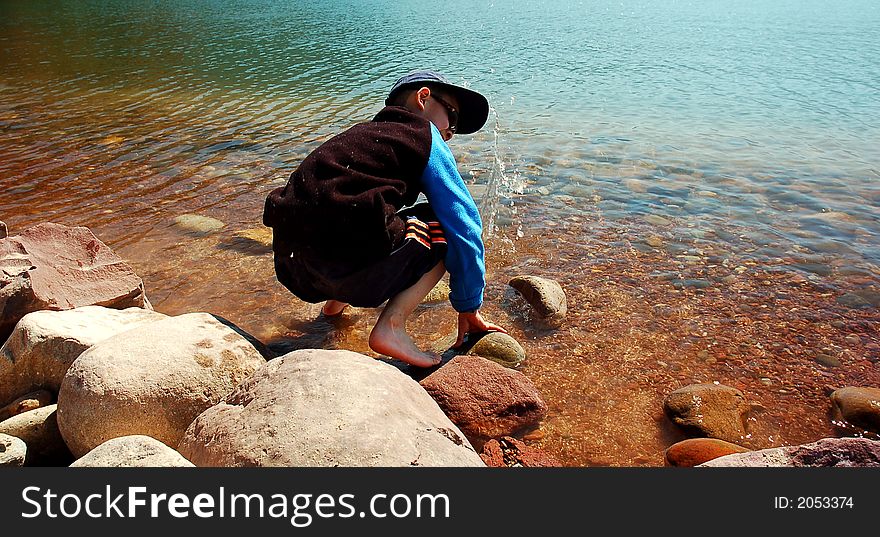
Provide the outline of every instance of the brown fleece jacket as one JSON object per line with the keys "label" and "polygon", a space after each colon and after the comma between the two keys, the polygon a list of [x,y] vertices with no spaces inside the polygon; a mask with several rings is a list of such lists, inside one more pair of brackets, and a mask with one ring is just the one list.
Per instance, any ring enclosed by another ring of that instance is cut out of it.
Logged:
{"label": "brown fleece jacket", "polygon": [[384,107],[370,122],[358,124],[325,142],[308,155],[291,175],[287,184],[272,191],[266,199],[263,216],[263,224],[273,228],[273,246],[276,256],[289,256],[291,252],[303,251],[329,260],[362,264],[385,257],[404,240],[405,223],[396,213],[400,208],[414,203],[421,189],[420,180],[428,161],[431,147],[431,131],[429,121],[401,107]]}

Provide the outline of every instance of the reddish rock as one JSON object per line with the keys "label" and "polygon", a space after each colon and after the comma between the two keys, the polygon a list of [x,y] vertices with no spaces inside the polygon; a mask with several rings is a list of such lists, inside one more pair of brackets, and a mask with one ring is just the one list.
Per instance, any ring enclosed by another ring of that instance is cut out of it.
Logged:
{"label": "reddish rock", "polygon": [[700,467],[880,467],[880,441],[861,438],[826,438],[810,444],[772,448],[725,456],[714,459],[700,465]]}
{"label": "reddish rock", "polygon": [[8,235],[8,231],[7,226],[4,222],[0,221],[0,239],[6,238]]}
{"label": "reddish rock", "polygon": [[84,227],[72,227],[51,223],[44,223],[28,229],[18,235],[0,239],[0,309],[3,313],[0,319],[0,342],[6,339],[19,319],[28,313],[40,310],[64,310],[87,305],[97,305],[119,309],[137,307],[152,309],[145,295],[143,282],[122,259]]}
{"label": "reddish rock", "polygon": [[744,453],[751,450],[738,445],[718,439],[708,438],[695,438],[682,441],[672,445],[665,452],[666,461],[670,466],[685,467],[692,467],[722,456],[738,453]]}
{"label": "reddish rock", "polygon": [[459,355],[420,382],[452,421],[457,425],[478,450],[487,439],[513,435],[521,431],[534,428],[547,413],[547,406],[531,381],[521,372],[504,367],[490,360],[477,356]]}
{"label": "reddish rock", "polygon": [[53,394],[45,390],[39,390],[27,394],[16,399],[0,409],[0,422],[16,415],[49,405],[54,399]]}
{"label": "reddish rock", "polygon": [[508,436],[498,439],[492,439],[485,443],[480,457],[488,467],[557,467],[562,466],[554,457],[538,449],[528,446],[524,442]]}

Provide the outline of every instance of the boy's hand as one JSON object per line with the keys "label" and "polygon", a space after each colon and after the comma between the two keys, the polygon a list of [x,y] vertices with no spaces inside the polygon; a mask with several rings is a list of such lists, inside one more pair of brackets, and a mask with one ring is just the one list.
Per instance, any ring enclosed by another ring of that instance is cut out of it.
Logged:
{"label": "boy's hand", "polygon": [[465,335],[474,332],[482,332],[495,331],[507,333],[505,329],[497,325],[485,321],[478,311],[471,313],[460,312],[458,318],[458,335],[455,343],[451,348],[458,348],[463,344]]}

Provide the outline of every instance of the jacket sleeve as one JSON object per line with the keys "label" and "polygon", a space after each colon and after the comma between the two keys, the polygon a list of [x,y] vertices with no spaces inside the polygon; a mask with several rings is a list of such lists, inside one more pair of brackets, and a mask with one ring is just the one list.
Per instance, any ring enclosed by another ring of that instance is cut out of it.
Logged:
{"label": "jacket sleeve", "polygon": [[421,178],[424,192],[443,229],[448,248],[445,260],[445,266],[450,275],[450,301],[454,309],[460,312],[475,311],[482,305],[485,279],[484,245],[482,239],[482,223],[475,203],[458,171],[457,166],[451,151],[435,126],[431,124],[432,138],[429,160]]}

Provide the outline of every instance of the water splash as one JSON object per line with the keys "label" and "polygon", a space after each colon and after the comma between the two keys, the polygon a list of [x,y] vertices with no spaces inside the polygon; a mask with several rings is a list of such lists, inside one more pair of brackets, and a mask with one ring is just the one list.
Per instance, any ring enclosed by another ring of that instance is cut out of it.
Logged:
{"label": "water splash", "polygon": [[[480,215],[483,222],[483,236],[484,240],[493,236],[498,229],[498,218],[503,209],[509,212],[511,216],[515,216],[516,212],[515,202],[511,199],[513,195],[522,193],[523,189],[519,175],[516,171],[508,173],[499,148],[499,137],[502,131],[499,118],[496,110],[490,106],[490,112],[494,118],[492,151],[493,161],[486,190],[480,202],[479,209]],[[517,235],[522,236],[520,231]]]}

